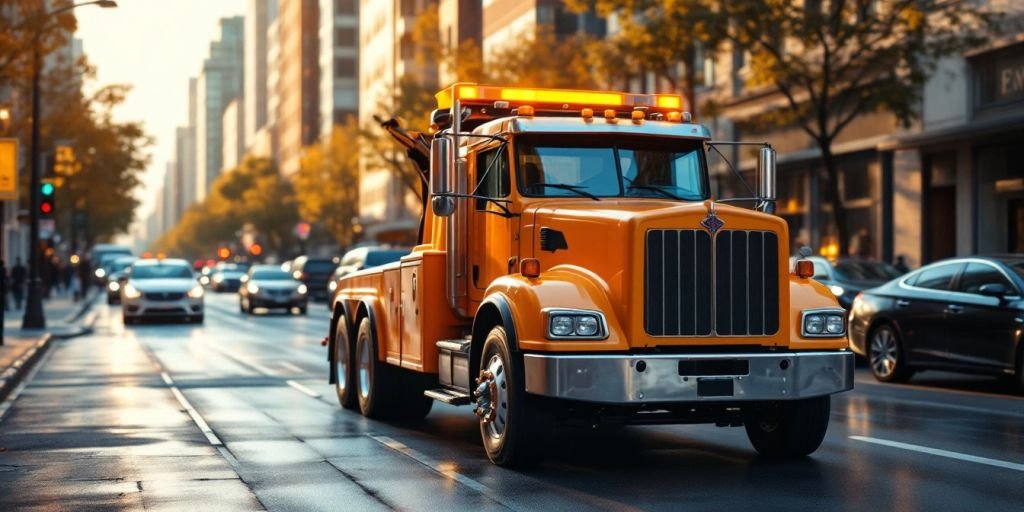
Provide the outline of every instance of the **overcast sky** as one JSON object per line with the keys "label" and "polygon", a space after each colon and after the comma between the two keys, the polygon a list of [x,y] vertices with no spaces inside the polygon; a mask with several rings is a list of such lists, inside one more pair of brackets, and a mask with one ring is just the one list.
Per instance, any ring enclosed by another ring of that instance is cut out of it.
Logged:
{"label": "overcast sky", "polygon": [[173,158],[175,127],[187,124],[188,78],[197,75],[208,52],[209,42],[219,37],[218,20],[223,17],[244,14],[246,0],[117,0],[119,7],[110,9],[87,6],[77,9],[78,25],[77,37],[83,40],[84,50],[88,58],[98,69],[97,80],[87,91],[106,84],[119,83],[131,84],[135,87],[117,113],[119,120],[143,120],[147,132],[157,139],[152,149],[153,158],[144,178],[144,188],[138,192],[143,205],[137,213],[137,219],[143,219],[151,209],[154,195],[162,184],[166,163]]}

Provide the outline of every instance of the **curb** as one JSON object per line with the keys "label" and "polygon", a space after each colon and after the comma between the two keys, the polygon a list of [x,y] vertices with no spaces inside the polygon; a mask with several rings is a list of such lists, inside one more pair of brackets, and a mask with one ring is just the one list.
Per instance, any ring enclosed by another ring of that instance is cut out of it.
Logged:
{"label": "curb", "polygon": [[[95,316],[88,324],[73,331],[59,334],[45,333],[20,357],[9,367],[0,374],[0,402],[3,402],[20,383],[29,372],[48,350],[54,340],[63,340],[92,333]],[[73,314],[67,319],[67,323],[76,322],[86,315],[91,308],[98,294],[94,294],[91,298],[87,298],[80,310]]]}

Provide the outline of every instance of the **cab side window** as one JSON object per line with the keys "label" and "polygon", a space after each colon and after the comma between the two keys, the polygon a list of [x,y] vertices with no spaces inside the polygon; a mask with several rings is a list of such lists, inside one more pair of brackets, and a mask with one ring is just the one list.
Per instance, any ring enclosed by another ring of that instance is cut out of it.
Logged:
{"label": "cab side window", "polygon": [[952,282],[954,278],[962,266],[962,264],[957,263],[942,265],[922,271],[917,277],[913,285],[920,288],[924,288],[936,290],[949,290]]}
{"label": "cab side window", "polygon": [[[510,190],[510,183],[509,160],[506,146],[499,147],[479,153],[477,157],[476,165],[477,183],[473,194],[493,198],[508,197]],[[475,207],[479,210],[486,209],[487,201],[477,199]]]}
{"label": "cab side window", "polygon": [[993,266],[981,263],[969,263],[960,278],[957,287],[957,291],[974,294],[979,294],[982,286],[989,284],[997,284],[1003,286],[1012,293],[1016,293],[1016,287],[997,269]]}

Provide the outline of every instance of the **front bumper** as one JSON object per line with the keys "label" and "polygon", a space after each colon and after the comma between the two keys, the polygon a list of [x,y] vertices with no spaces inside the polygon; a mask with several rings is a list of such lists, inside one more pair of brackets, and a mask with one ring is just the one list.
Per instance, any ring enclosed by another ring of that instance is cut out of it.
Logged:
{"label": "front bumper", "polygon": [[605,404],[632,404],[713,401],[761,401],[798,399],[832,394],[852,389],[854,378],[854,354],[847,351],[816,351],[810,352],[755,353],[747,354],[676,354],[576,355],[524,354],[526,392],[537,395]]}
{"label": "front bumper", "polygon": [[198,317],[204,315],[203,299],[186,298],[178,300],[168,301],[146,299],[142,298],[132,299],[122,298],[122,309],[124,316],[132,318],[155,317]]}

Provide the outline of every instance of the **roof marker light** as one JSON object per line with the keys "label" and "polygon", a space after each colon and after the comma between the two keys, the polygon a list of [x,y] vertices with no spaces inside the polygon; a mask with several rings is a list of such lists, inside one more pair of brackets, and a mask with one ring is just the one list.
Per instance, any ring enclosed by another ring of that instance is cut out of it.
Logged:
{"label": "roof marker light", "polygon": [[523,105],[518,108],[518,115],[522,117],[532,117],[536,114],[533,106],[527,105]]}
{"label": "roof marker light", "polygon": [[606,120],[606,121],[614,123],[616,120],[616,111],[613,109],[607,109],[605,110],[604,111],[604,116]]}
{"label": "roof marker light", "polygon": [[682,118],[682,113],[677,111],[667,112],[667,120],[670,122],[681,122]]}
{"label": "roof marker light", "polygon": [[645,113],[641,110],[634,110],[631,114],[631,119],[635,124],[639,124],[643,121],[645,117]]}
{"label": "roof marker light", "polygon": [[589,108],[583,108],[581,111],[581,115],[587,122],[592,121],[592,119],[594,115],[593,109]]}

